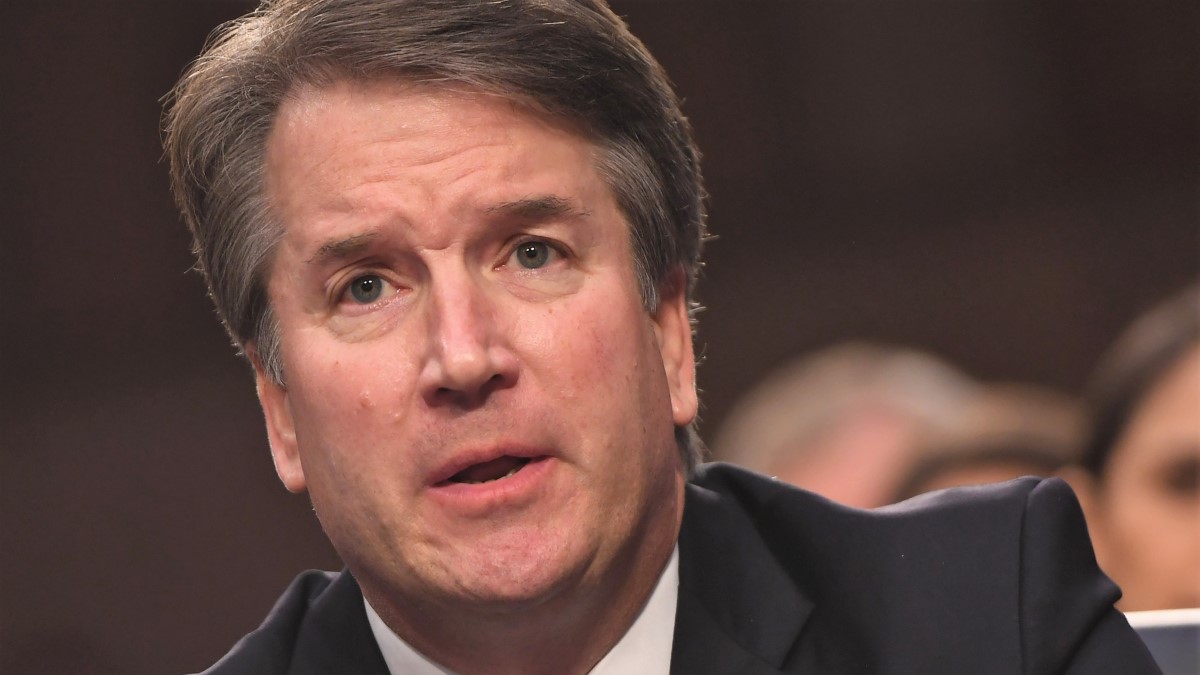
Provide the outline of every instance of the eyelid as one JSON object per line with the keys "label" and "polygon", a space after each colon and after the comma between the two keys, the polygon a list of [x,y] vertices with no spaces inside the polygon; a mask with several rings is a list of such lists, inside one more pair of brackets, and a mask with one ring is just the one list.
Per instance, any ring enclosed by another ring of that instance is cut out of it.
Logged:
{"label": "eyelid", "polygon": [[[506,266],[512,261],[514,256],[522,246],[532,243],[538,243],[546,245],[551,252],[551,258],[546,264],[553,264],[557,259],[569,259],[573,254],[569,247],[557,240],[543,236],[526,233],[511,239],[508,245],[503,249],[505,252],[498,267]],[[533,272],[537,270],[523,270]]]}
{"label": "eyelid", "polygon": [[[348,273],[340,276],[338,280],[330,286],[331,307],[353,307],[360,311],[378,307],[392,300],[398,293],[401,287],[381,269],[371,266],[359,267]],[[353,283],[365,277],[377,277],[383,285],[380,298],[373,302],[365,304],[353,300],[349,296]]]}

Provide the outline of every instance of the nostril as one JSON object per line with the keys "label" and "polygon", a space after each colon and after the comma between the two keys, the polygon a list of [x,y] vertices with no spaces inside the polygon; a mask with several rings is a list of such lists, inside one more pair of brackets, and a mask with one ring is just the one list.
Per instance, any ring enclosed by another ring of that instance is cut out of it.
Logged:
{"label": "nostril", "polygon": [[505,344],[485,344],[480,340],[469,341],[444,339],[439,343],[435,342],[423,366],[421,377],[421,387],[428,403],[435,406],[452,406],[469,409],[482,405],[492,394],[516,385],[519,368],[515,355],[509,351]]}

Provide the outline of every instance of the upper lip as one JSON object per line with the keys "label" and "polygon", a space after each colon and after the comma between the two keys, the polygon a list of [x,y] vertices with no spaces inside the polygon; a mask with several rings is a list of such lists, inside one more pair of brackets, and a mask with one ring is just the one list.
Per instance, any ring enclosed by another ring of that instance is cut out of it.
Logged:
{"label": "upper lip", "polygon": [[428,485],[436,485],[445,482],[462,471],[474,465],[490,461],[506,456],[530,459],[544,457],[550,454],[548,449],[518,444],[501,443],[457,452],[452,457],[429,473]]}

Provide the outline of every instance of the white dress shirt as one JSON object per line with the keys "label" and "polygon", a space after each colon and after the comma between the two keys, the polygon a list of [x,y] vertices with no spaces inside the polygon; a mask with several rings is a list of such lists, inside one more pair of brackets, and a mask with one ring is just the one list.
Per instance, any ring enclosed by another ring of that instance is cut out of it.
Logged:
{"label": "white dress shirt", "polygon": [[[678,546],[676,546],[648,601],[627,632],[588,674],[590,675],[669,675],[678,591]],[[391,675],[457,675],[452,671],[439,665],[418,652],[392,631],[364,598],[364,603],[370,626]]]}

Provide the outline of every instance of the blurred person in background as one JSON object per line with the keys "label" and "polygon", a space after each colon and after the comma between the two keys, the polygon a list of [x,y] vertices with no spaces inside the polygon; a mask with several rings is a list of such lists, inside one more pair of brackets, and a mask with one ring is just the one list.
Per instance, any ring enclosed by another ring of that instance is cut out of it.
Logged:
{"label": "blurred person in background", "polygon": [[775,370],[735,405],[711,444],[715,458],[739,464],[851,506],[867,508],[885,505],[914,461],[916,448],[926,436],[945,432],[959,419],[976,391],[976,384],[953,366],[929,354],[910,349],[856,342],[836,345],[798,359]]}
{"label": "blurred person in background", "polygon": [[1101,361],[1088,386],[1085,397],[1091,417],[1090,437],[1084,448],[1080,470],[1073,475],[1073,481],[1083,503],[1101,567],[1121,586],[1125,594],[1118,607],[1126,611],[1200,607],[1200,284],[1196,284],[1145,314],[1121,335]]}
{"label": "blurred person in background", "polygon": [[1059,392],[1029,384],[1004,383],[985,386],[966,407],[960,420],[947,431],[931,438],[916,453],[918,458],[898,487],[891,501],[898,502],[920,494],[946,488],[1001,482],[1024,476],[1053,476],[1066,466],[1077,461],[1083,428],[1080,406],[1073,398]]}

